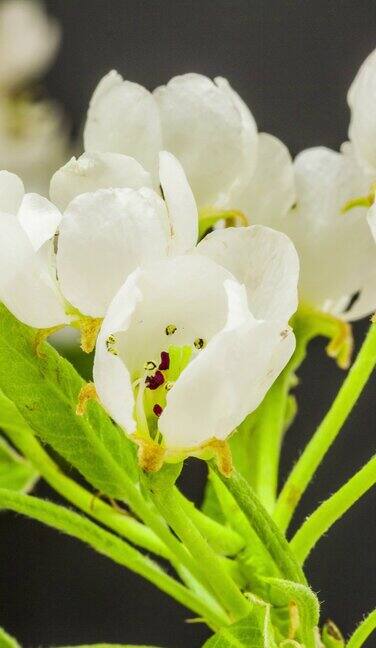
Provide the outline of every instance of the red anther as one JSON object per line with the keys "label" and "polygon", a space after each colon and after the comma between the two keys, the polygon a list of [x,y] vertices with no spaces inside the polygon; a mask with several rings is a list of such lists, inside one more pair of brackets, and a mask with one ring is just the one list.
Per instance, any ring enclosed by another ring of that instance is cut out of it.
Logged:
{"label": "red anther", "polygon": [[161,354],[161,362],[159,365],[159,369],[163,371],[168,370],[170,365],[170,360],[169,353],[165,351],[162,351]]}
{"label": "red anther", "polygon": [[159,404],[155,404],[153,408],[153,410],[154,414],[158,417],[160,417],[163,411],[163,409]]}
{"label": "red anther", "polygon": [[152,376],[147,376],[145,379],[146,386],[151,390],[155,390],[162,385],[165,381],[165,379],[161,371],[157,370],[155,374]]}

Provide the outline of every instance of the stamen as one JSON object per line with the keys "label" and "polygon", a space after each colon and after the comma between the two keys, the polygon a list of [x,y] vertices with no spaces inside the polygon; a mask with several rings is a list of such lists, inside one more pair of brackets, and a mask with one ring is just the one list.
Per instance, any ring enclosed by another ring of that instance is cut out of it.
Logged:
{"label": "stamen", "polygon": [[172,335],[176,332],[177,328],[176,325],[172,324],[170,324],[166,326],[165,331],[166,335]]}
{"label": "stamen", "polygon": [[105,342],[106,346],[108,352],[114,355],[118,355],[116,348],[115,350],[116,339],[114,335],[112,334],[110,334],[106,340]]}
{"label": "stamen", "polygon": [[168,370],[170,365],[170,360],[169,353],[165,351],[162,351],[161,354],[161,361],[159,365],[159,370],[164,371]]}
{"label": "stamen", "polygon": [[194,345],[197,350],[199,350],[203,348],[205,344],[205,343],[204,339],[200,338],[196,338],[194,341]]}
{"label": "stamen", "polygon": [[158,417],[160,417],[163,411],[163,409],[158,403],[154,405],[153,410],[154,414]]}
{"label": "stamen", "polygon": [[147,376],[145,379],[145,383],[147,387],[151,390],[155,390],[162,385],[165,381],[165,379],[162,373],[158,370],[155,374],[154,376]]}
{"label": "stamen", "polygon": [[149,361],[145,363],[144,367],[145,371],[152,371],[156,369],[157,367],[156,363],[153,362],[153,361]]}

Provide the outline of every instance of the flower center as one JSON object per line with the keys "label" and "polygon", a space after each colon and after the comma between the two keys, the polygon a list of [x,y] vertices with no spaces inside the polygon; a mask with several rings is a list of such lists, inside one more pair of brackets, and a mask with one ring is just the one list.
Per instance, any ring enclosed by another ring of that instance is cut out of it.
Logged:
{"label": "flower center", "polygon": [[[178,378],[194,356],[204,348],[206,341],[201,337],[196,337],[190,344],[180,345],[166,344],[166,349],[160,352],[158,357],[148,358],[138,373],[134,374],[133,387],[135,399],[135,406],[134,413],[137,424],[137,433],[140,437],[160,442],[161,438],[158,428],[158,421],[166,405],[166,395],[173,387]],[[114,355],[118,355],[116,335],[110,334],[106,341],[107,351]],[[178,329],[175,324],[171,323],[166,325],[164,332],[167,338],[172,338]]]}

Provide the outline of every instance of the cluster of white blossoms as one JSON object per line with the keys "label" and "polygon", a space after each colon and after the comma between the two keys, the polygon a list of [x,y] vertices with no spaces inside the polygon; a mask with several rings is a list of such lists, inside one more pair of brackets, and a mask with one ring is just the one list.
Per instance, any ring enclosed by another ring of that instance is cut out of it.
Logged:
{"label": "cluster of white blossoms", "polygon": [[[376,124],[362,115],[372,115],[372,84],[376,84],[376,57],[369,57],[348,93],[352,114],[349,142],[340,154],[321,147],[302,152],[293,163],[285,146],[273,136],[258,133],[253,115],[224,79],[210,80],[195,73],[177,77],[152,93],[112,71],[99,83],[90,103],[84,136],[85,153],[78,159],[73,158],[52,176],[49,199],[25,192],[20,178],[5,171],[0,174],[0,299],[25,324],[48,331],[68,324],[80,328],[88,351],[95,342],[94,381],[97,395],[109,414],[137,443],[158,446],[168,457],[225,440],[250,412],[258,406],[294,351],[295,339],[289,321],[298,307],[299,260],[300,266],[299,299],[320,310],[352,319],[376,310],[376,250],[366,216],[368,207],[356,207],[345,215],[342,208],[370,192],[376,175],[376,146],[369,147]],[[202,222],[222,225],[199,240]],[[376,221],[371,206],[369,222]]]}
{"label": "cluster of white blossoms", "polygon": [[46,15],[42,4],[34,0],[5,0],[0,3],[0,168],[20,174],[28,190],[47,193],[51,174],[67,159],[68,141],[67,130],[61,109],[55,102],[37,99],[37,95],[33,89],[35,85],[51,64],[57,52],[61,37],[59,25]]}

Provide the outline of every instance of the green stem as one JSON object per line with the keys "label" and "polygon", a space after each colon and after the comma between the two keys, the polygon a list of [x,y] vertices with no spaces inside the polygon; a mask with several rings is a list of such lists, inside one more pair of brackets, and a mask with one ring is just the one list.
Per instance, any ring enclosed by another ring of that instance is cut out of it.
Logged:
{"label": "green stem", "polygon": [[203,578],[209,584],[221,603],[235,619],[241,618],[247,615],[250,610],[249,604],[231,577],[218,556],[211,548],[206,540],[198,530],[190,518],[185,513],[176,494],[176,490],[172,487],[161,490],[151,490],[152,498],[162,515],[173,530],[182,541],[198,564]]}
{"label": "green stem", "polygon": [[[115,531],[135,544],[164,558],[169,558],[169,553],[165,546],[153,532],[143,524],[126,514],[120,513],[76,483],[62,473],[34,436],[31,430],[11,402],[1,396],[0,422],[5,432],[14,445],[30,460],[39,473],[52,488],[71,503],[93,518]],[[6,406],[12,414],[12,418],[6,416],[3,422],[1,414]]]}
{"label": "green stem", "polygon": [[6,633],[4,629],[0,627],[0,644],[1,648],[21,648],[20,644],[12,637],[7,633]]}
{"label": "green stem", "polygon": [[318,428],[291,472],[279,496],[274,513],[274,519],[282,531],[286,530],[299,501],[325,455],[334,441],[357,401],[376,364],[376,325],[372,324],[356,359],[329,411]]}
{"label": "green stem", "polygon": [[244,539],[234,530],[221,524],[210,518],[201,511],[175,487],[175,493],[180,505],[185,513],[193,522],[212,548],[217,553],[228,556],[235,555],[244,547],[245,543]]}
{"label": "green stem", "polygon": [[230,478],[223,477],[215,467],[217,474],[232,494],[240,508],[247,518],[257,535],[264,545],[280,571],[283,577],[289,580],[306,585],[307,583],[303,572],[300,566],[292,552],[287,541],[260,502],[255,493],[246,480],[239,474],[234,471]]}
{"label": "green stem", "polygon": [[361,648],[367,639],[376,628],[376,608],[364,619],[356,629],[346,644],[346,648]]}
{"label": "green stem", "polygon": [[[159,528],[159,536],[146,526],[133,518],[122,514],[118,512],[90,493],[60,472],[57,467],[35,438],[31,430],[11,401],[1,394],[0,423],[11,440],[20,451],[31,460],[33,464],[48,483],[60,494],[87,514],[96,519],[129,540],[145,549],[168,559],[179,574],[184,574],[184,582],[193,582],[199,580],[199,571],[196,564],[186,550],[172,534],[162,520],[150,510],[137,492],[137,507],[140,512],[141,504],[144,511],[144,516],[154,521],[155,528]],[[206,591],[206,602],[216,610],[220,608],[215,600]],[[169,543],[169,548],[159,539],[162,535]],[[200,595],[204,597],[204,586]],[[181,570],[181,562],[186,568]],[[188,572],[192,572],[192,577],[188,577]]]}
{"label": "green stem", "polygon": [[275,505],[277,490],[280,451],[289,385],[289,375],[284,371],[270,389],[263,402],[253,432],[252,445],[253,449],[252,470],[252,484],[262,504],[269,513],[273,511]]}
{"label": "green stem", "polygon": [[376,455],[359,471],[335,493],[318,507],[305,521],[293,537],[290,543],[290,547],[299,561],[303,563],[316,543],[322,536],[354,503],[376,483]]}
{"label": "green stem", "polygon": [[0,489],[0,506],[30,517],[80,540],[87,543],[97,551],[111,559],[115,562],[133,571],[149,581],[190,609],[204,618],[213,629],[220,627],[227,622],[227,618],[216,614],[210,609],[197,596],[164,572],[157,564],[124,541],[80,515],[61,506],[44,501],[32,496],[28,496],[4,489]]}

